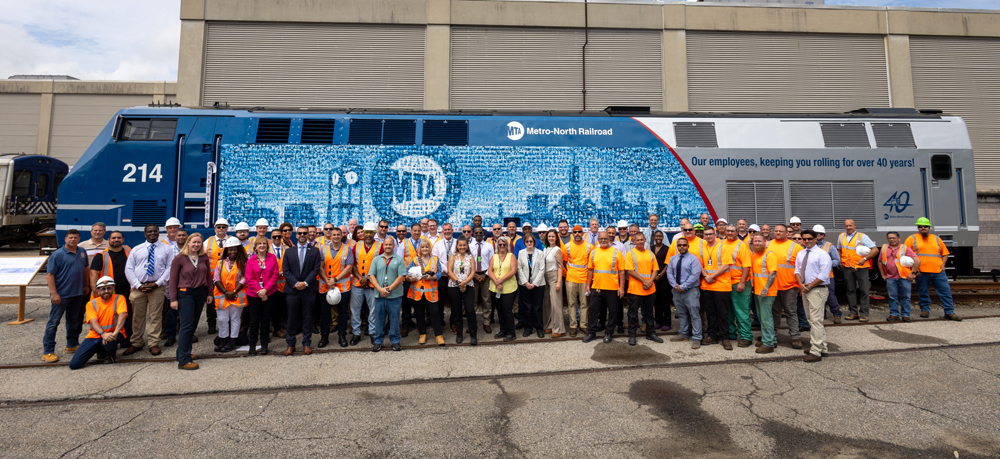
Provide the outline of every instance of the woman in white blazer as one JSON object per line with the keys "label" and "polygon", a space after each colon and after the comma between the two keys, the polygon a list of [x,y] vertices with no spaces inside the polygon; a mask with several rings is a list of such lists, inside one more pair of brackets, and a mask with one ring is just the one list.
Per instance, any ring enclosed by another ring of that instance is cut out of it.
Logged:
{"label": "woman in white blazer", "polygon": [[529,337],[534,329],[537,333],[538,338],[544,338],[544,330],[542,322],[543,316],[543,306],[545,278],[545,262],[544,251],[536,248],[537,242],[535,238],[531,233],[526,233],[523,238],[526,248],[521,250],[517,255],[519,287],[519,307],[525,308],[525,323],[523,337]]}

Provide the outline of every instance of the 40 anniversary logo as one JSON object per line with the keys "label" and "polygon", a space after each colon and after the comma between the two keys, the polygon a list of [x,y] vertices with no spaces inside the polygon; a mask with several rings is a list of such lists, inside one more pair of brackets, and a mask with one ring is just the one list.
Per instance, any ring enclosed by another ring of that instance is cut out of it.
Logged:
{"label": "40 anniversary logo", "polygon": [[882,205],[888,208],[888,212],[883,215],[884,220],[890,220],[890,214],[894,212],[901,215],[908,207],[913,206],[910,203],[910,194],[906,190],[901,192],[896,192]]}

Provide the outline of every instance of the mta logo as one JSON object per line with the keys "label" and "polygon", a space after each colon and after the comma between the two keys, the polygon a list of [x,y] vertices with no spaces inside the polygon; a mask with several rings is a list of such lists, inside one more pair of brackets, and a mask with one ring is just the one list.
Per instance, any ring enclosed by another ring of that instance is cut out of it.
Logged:
{"label": "mta logo", "polygon": [[903,213],[907,208],[911,206],[910,201],[910,194],[906,191],[894,193],[882,206],[889,208],[888,212]]}
{"label": "mta logo", "polygon": [[515,121],[513,121],[507,124],[507,137],[511,140],[518,140],[522,138],[525,132],[525,130],[522,124]]}

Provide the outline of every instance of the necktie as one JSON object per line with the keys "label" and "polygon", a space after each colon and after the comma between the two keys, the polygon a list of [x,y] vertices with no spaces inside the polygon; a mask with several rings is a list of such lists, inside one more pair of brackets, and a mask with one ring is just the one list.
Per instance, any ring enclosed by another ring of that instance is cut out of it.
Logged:
{"label": "necktie", "polygon": [[151,279],[154,274],[155,270],[155,244],[150,244],[149,249],[149,253],[147,266],[146,271],[147,277]]}
{"label": "necktie", "polygon": [[304,268],[304,261],[306,250],[308,247],[308,245],[300,245],[299,248],[299,255],[300,273],[301,275]]}
{"label": "necktie", "polygon": [[811,250],[807,249],[804,256],[803,261],[801,275],[804,283],[808,283],[810,281],[807,281],[806,276],[806,270],[810,251]]}
{"label": "necktie", "polygon": [[453,243],[454,239],[452,239],[446,241],[446,258],[449,254],[450,255],[452,243]]}
{"label": "necktie", "polygon": [[679,287],[681,284],[681,275],[683,260],[683,254],[681,254],[678,259],[676,271],[676,283]]}
{"label": "necktie", "polygon": [[481,258],[482,252],[482,243],[480,242],[477,246],[477,267],[476,272],[482,272],[483,270],[482,264],[481,262],[482,256]]}

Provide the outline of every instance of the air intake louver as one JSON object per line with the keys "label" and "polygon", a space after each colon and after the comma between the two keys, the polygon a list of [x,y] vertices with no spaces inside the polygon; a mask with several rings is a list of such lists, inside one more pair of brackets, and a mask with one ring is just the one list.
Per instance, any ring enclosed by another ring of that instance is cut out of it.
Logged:
{"label": "air intake louver", "polygon": [[676,147],[693,148],[718,148],[717,140],[714,123],[674,123],[676,143]]}
{"label": "air intake louver", "polygon": [[352,119],[349,136],[349,144],[372,145],[415,145],[416,125],[416,120],[408,119],[391,119],[387,120],[369,119]]}
{"label": "air intake louver", "polygon": [[350,119],[349,144],[368,145],[377,145],[381,144],[382,130],[382,120],[374,119]]}
{"label": "air intake louver", "polygon": [[870,144],[865,127],[864,123],[821,123],[821,129],[824,140],[825,147],[830,148],[870,148]]}
{"label": "air intake louver", "polygon": [[889,148],[893,147],[900,148],[916,148],[910,124],[906,123],[872,123],[872,128],[875,138],[877,147],[882,148]]}
{"label": "air intake louver", "polygon": [[332,144],[333,140],[335,124],[335,120],[329,119],[303,119],[301,139],[301,144]]}
{"label": "air intake louver", "polygon": [[154,200],[134,200],[133,205],[131,227],[143,227],[150,224],[162,225],[166,218],[166,206],[160,206],[158,201]]}
{"label": "air intake louver", "polygon": [[468,145],[468,121],[464,120],[424,120],[423,127],[422,145],[463,146]]}
{"label": "air intake louver", "polygon": [[290,119],[259,118],[256,139],[256,143],[277,144],[288,144],[290,126]]}

